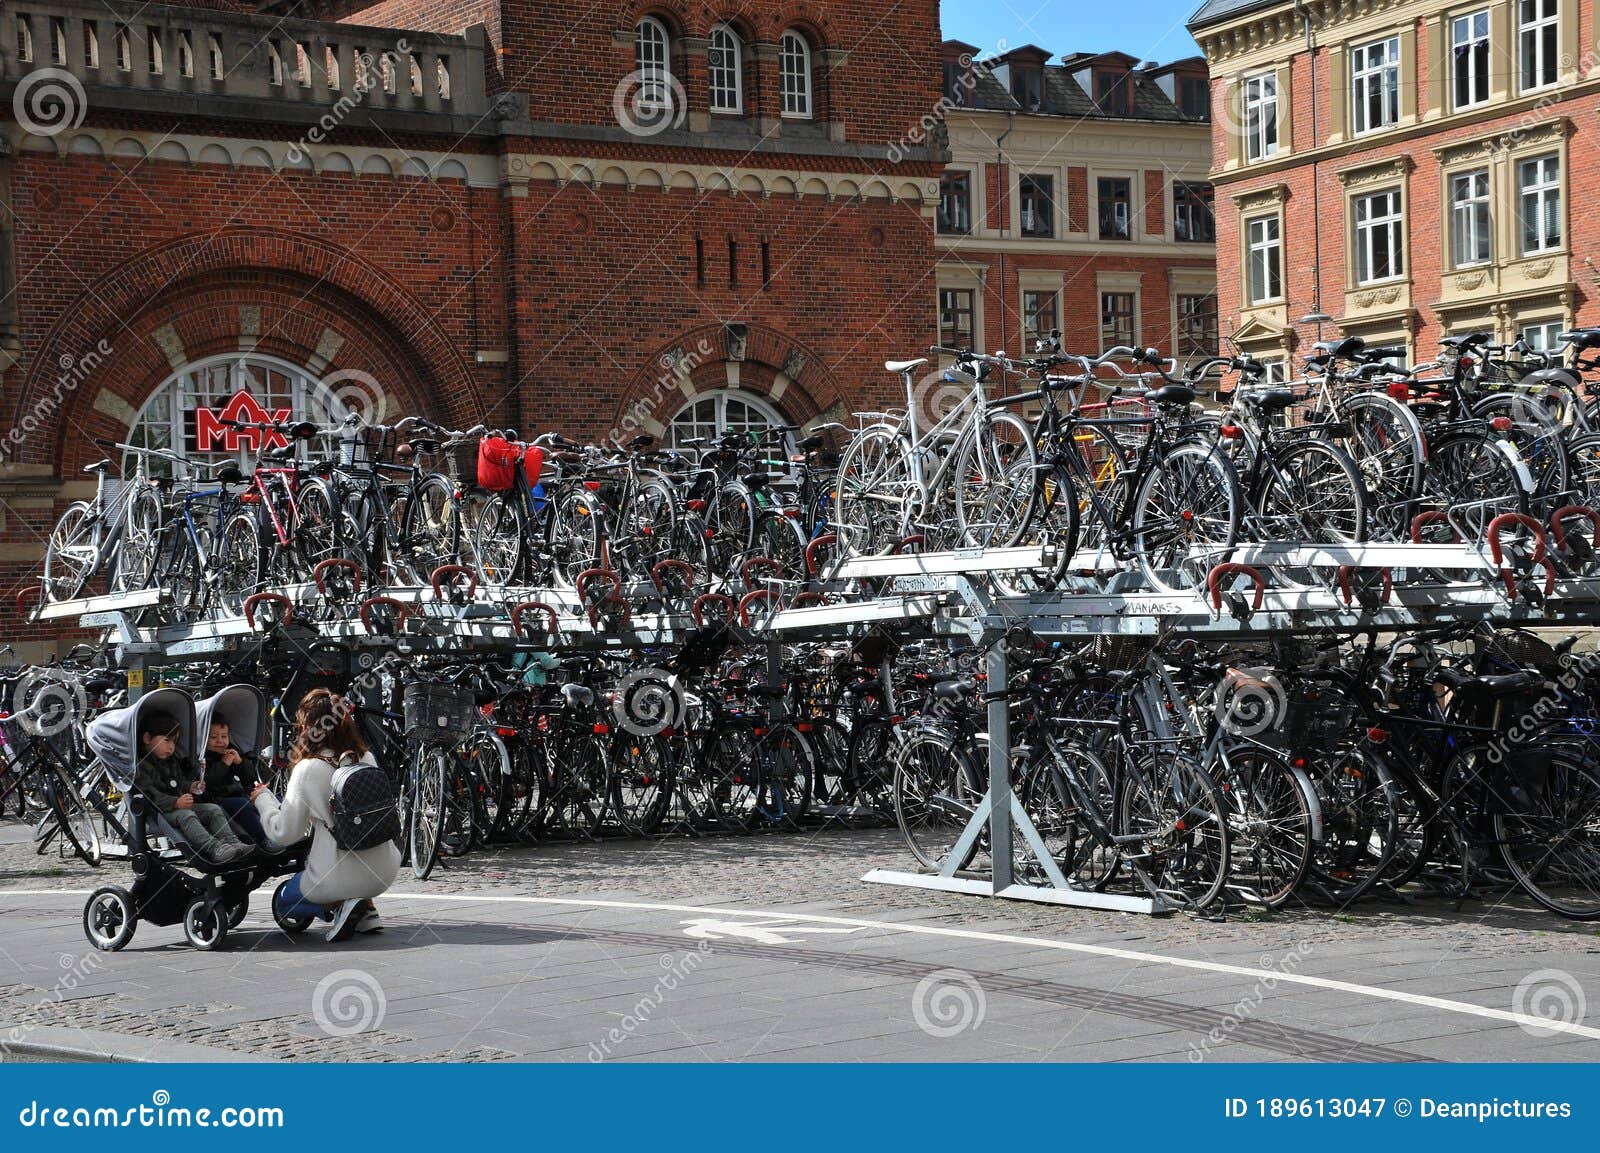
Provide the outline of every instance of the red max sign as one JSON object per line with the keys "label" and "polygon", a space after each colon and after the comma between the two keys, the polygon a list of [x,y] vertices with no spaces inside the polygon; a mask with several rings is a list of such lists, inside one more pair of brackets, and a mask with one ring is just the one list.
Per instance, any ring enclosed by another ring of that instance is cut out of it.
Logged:
{"label": "red max sign", "polygon": [[268,410],[248,390],[242,389],[233,395],[221,409],[197,408],[190,413],[188,440],[192,451],[235,453],[245,449],[255,452],[288,446],[289,440],[277,430],[253,428],[233,428],[223,422],[230,421],[245,423],[270,422],[281,425],[292,421],[292,410],[288,408]]}

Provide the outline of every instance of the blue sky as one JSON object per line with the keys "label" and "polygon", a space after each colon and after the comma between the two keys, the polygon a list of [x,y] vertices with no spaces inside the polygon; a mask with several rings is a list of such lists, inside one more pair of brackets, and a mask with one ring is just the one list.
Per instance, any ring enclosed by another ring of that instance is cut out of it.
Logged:
{"label": "blue sky", "polygon": [[979,46],[986,54],[1032,42],[1058,56],[1066,52],[1118,50],[1139,58],[1165,62],[1199,53],[1183,25],[1201,0],[942,0],[943,35]]}

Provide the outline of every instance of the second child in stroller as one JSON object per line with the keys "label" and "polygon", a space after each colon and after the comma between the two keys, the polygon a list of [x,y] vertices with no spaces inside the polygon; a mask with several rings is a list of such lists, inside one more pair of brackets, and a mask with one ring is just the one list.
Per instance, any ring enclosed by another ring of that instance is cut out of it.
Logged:
{"label": "second child in stroller", "polygon": [[223,810],[239,831],[262,847],[269,843],[258,814],[249,797],[260,776],[255,757],[243,754],[230,740],[230,727],[227,721],[213,718],[209,725],[205,756],[205,794],[209,801]]}
{"label": "second child in stroller", "polygon": [[195,794],[204,792],[204,780],[194,778],[195,769],[174,755],[182,730],[176,718],[166,713],[153,711],[140,718],[139,733],[140,757],[136,771],[135,786],[151,804],[160,810],[169,824],[180,833],[193,849],[214,864],[227,864],[251,854],[253,848],[239,840],[232,831],[227,814],[218,806],[200,801]]}

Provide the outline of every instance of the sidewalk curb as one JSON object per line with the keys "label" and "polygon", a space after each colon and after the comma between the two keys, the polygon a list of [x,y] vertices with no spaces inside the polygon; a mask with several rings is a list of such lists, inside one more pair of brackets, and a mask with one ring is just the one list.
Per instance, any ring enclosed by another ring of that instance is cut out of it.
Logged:
{"label": "sidewalk curb", "polygon": [[[56,1026],[41,1026],[0,1020],[0,1062],[19,1059],[46,1062],[99,1063],[204,1063],[276,1063],[274,1059],[252,1054],[243,1054],[196,1044],[129,1036],[103,1031]],[[12,1040],[13,1030],[20,1034],[20,1039]]]}

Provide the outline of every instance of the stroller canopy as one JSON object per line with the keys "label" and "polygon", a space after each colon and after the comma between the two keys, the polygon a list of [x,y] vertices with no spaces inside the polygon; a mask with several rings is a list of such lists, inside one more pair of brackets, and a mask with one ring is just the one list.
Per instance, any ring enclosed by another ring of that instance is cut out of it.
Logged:
{"label": "stroller canopy", "polygon": [[271,736],[268,706],[265,696],[256,686],[249,684],[228,685],[215,694],[199,702],[195,707],[198,747],[203,751],[212,724],[218,722],[227,723],[231,744],[246,756],[262,753]]}
{"label": "stroller canopy", "polygon": [[178,722],[180,730],[175,757],[192,766],[197,760],[195,704],[189,693],[177,688],[159,688],[145,693],[136,704],[124,708],[108,710],[90,722],[86,735],[89,746],[120,786],[132,786],[138,760],[142,752],[139,737],[140,718],[154,712],[167,712]]}

